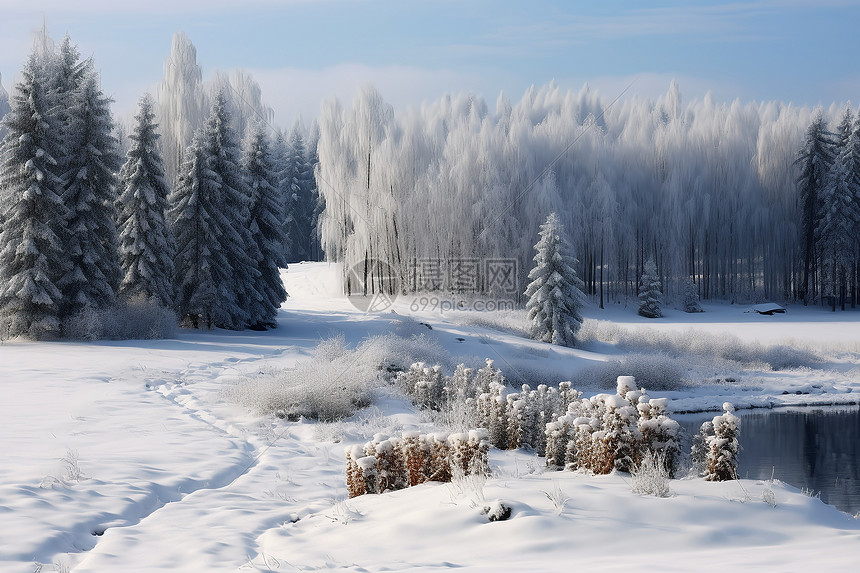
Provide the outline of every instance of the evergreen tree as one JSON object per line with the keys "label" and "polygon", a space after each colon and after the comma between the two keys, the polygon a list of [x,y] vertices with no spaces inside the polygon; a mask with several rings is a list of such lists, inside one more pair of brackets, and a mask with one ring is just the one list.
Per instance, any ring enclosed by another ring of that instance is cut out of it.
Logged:
{"label": "evergreen tree", "polygon": [[0,149],[0,179],[2,223],[0,234],[0,315],[3,335],[39,338],[54,335],[59,332],[61,293],[57,284],[67,266],[62,240],[68,214],[62,200],[62,180],[57,172],[60,149],[57,126],[52,124],[51,105],[38,57],[35,52],[30,57],[14,90],[10,110],[3,122],[7,132]]}
{"label": "evergreen tree", "polygon": [[[176,290],[175,306],[178,314],[195,328],[204,326],[210,328],[216,322],[227,317],[218,312],[218,306],[226,294],[222,288],[224,280],[223,270],[226,263],[218,247],[219,226],[226,225],[217,204],[220,182],[216,174],[207,168],[207,153],[202,144],[202,129],[186,151],[177,186],[170,197],[169,219],[175,240],[176,250],[174,267],[175,273],[174,282]],[[234,303],[235,296],[227,300]]]}
{"label": "evergreen tree", "polygon": [[692,276],[685,278],[683,286],[684,290],[684,312],[691,313],[704,312],[700,304],[697,285],[694,281]]}
{"label": "evergreen tree", "polygon": [[312,259],[313,225],[316,203],[313,195],[314,191],[312,169],[309,165],[300,121],[298,119],[290,132],[286,148],[285,168],[282,174],[281,188],[286,200],[286,211],[285,224],[289,247],[288,260],[297,262]]}
{"label": "evergreen tree", "polygon": [[140,101],[133,134],[128,137],[133,142],[119,175],[119,190],[116,204],[120,239],[119,251],[123,277],[119,289],[120,294],[126,297],[141,296],[155,300],[164,307],[173,307],[173,275],[174,239],[165,218],[169,191],[164,172],[163,162],[158,143],[160,137],[155,120],[154,101],[146,94]]}
{"label": "evergreen tree", "polygon": [[85,308],[101,308],[113,303],[120,276],[114,201],[115,197],[116,177],[121,161],[116,151],[117,143],[113,135],[113,124],[109,107],[111,101],[100,89],[97,76],[92,72],[83,79],[80,89],[72,93],[65,136],[67,173],[63,200],[68,210],[68,234],[65,248],[70,267],[60,281],[67,313],[74,313]]}
{"label": "evergreen tree", "polygon": [[818,236],[823,254],[822,263],[828,271],[825,278],[829,288],[834,311],[838,298],[844,308],[847,286],[847,276],[853,262],[860,223],[860,123],[855,124],[850,108],[845,109],[842,120],[838,127],[834,161],[831,168],[830,176],[822,194],[822,213]]}
{"label": "evergreen tree", "polygon": [[227,224],[220,236],[219,247],[223,253],[232,272],[227,277],[224,285],[235,296],[236,304],[225,306],[231,318],[219,326],[234,329],[242,329],[252,324],[250,309],[260,304],[265,299],[258,288],[261,275],[258,265],[262,255],[251,233],[251,192],[241,165],[241,148],[232,124],[224,91],[217,91],[213,100],[211,112],[203,131],[207,134],[209,154],[208,166],[220,179],[220,195],[222,212]]}
{"label": "evergreen tree", "polygon": [[565,346],[574,346],[575,337],[582,323],[581,309],[584,303],[581,281],[574,270],[578,262],[569,253],[569,247],[564,236],[564,231],[557,214],[552,213],[540,229],[540,239],[535,246],[534,266],[528,276],[530,283],[526,290],[528,317],[532,324],[532,337],[543,341]]}
{"label": "evergreen tree", "polygon": [[259,124],[250,129],[243,158],[243,168],[247,176],[247,182],[251,193],[250,230],[260,256],[256,266],[261,274],[259,286],[263,298],[252,305],[249,310],[251,327],[275,327],[277,310],[287,296],[278,267],[287,268],[284,256],[284,237],[281,219],[284,208],[284,197],[276,187],[276,179],[268,140],[262,128]]}
{"label": "evergreen tree", "polygon": [[807,303],[811,294],[810,275],[817,248],[817,237],[822,208],[821,203],[827,186],[833,161],[833,134],[827,130],[823,112],[818,110],[807,130],[804,143],[794,163],[800,167],[800,174],[796,180],[801,210],[801,230],[804,254],[804,266],[802,299]]}
{"label": "evergreen tree", "polygon": [[261,260],[261,255],[250,233],[250,194],[239,165],[239,149],[230,122],[223,95],[219,93],[214,99],[210,115],[186,153],[187,157],[180,174],[180,181],[171,199],[170,217],[177,248],[175,266],[177,293],[177,305],[180,315],[190,320],[193,326],[199,327],[201,317],[207,327],[216,326],[232,329],[242,329],[250,324],[249,309],[264,298],[256,288],[261,274],[255,264]]}
{"label": "evergreen tree", "polygon": [[644,317],[651,318],[657,318],[663,316],[661,308],[662,304],[662,293],[661,282],[653,259],[649,259],[645,266],[643,273],[640,280],[639,298],[640,302],[638,314]]}

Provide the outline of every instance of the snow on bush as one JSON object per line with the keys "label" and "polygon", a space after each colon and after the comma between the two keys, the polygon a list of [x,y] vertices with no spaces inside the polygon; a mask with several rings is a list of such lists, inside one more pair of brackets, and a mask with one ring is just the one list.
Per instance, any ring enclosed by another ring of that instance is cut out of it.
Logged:
{"label": "snow on bush", "polygon": [[632,488],[633,492],[642,495],[649,495],[659,497],[667,497],[670,495],[669,482],[670,473],[667,469],[667,465],[663,453],[652,453],[652,451],[648,450],[641,461],[631,469],[631,474]]}
{"label": "snow on bush", "polygon": [[383,493],[421,484],[428,481],[449,482],[456,476],[489,475],[487,432],[480,430],[474,430],[467,433],[459,433],[448,435],[443,433],[423,434],[416,432],[404,432],[400,438],[377,435],[363,446],[353,446],[346,448],[347,470],[347,488],[350,497],[373,493]]}
{"label": "snow on bush", "polygon": [[296,420],[303,417],[332,421],[352,416],[358,409],[371,405],[374,389],[388,384],[392,374],[404,368],[404,363],[424,357],[433,359],[448,358],[443,349],[435,342],[423,336],[414,336],[407,339],[392,335],[383,335],[369,338],[353,349],[348,348],[341,335],[323,341],[317,346],[312,359],[298,363],[294,368],[274,368],[240,382],[230,391],[232,399],[258,415],[273,415]]}
{"label": "snow on bush", "polygon": [[141,296],[136,296],[126,300],[118,301],[110,307],[102,309],[87,307],[67,319],[63,326],[64,337],[74,340],[127,340],[164,339],[175,335],[178,325],[175,313],[171,310],[162,306],[154,300]]}
{"label": "snow on bush", "polygon": [[617,360],[609,360],[597,363],[580,371],[574,375],[573,381],[577,386],[584,387],[590,386],[600,389],[608,389],[613,387],[618,377],[622,375],[632,375],[643,385],[655,390],[666,391],[680,390],[690,386],[690,381],[685,379],[686,363],[683,359],[674,357],[660,351],[649,353],[631,353]]}
{"label": "snow on bush", "polygon": [[624,350],[651,354],[657,352],[662,353],[671,358],[684,358],[689,361],[689,356],[699,356],[704,358],[734,362],[742,366],[768,367],[775,370],[805,367],[821,362],[822,358],[809,350],[782,345],[767,346],[757,342],[743,341],[737,337],[726,333],[708,333],[689,329],[683,332],[663,332],[649,328],[628,329],[609,321],[586,319],[578,334],[581,345],[591,340],[613,344]]}
{"label": "snow on bush", "polygon": [[707,448],[705,470],[705,478],[709,481],[722,481],[737,479],[737,457],[739,450],[738,438],[740,433],[740,419],[733,414],[734,406],[727,402],[723,404],[724,414],[714,417],[712,422],[713,434],[706,437]]}

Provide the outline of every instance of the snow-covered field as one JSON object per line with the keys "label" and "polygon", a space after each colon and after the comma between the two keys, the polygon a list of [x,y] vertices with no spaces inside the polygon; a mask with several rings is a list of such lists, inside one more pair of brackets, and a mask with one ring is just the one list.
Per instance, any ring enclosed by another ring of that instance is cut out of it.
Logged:
{"label": "snow-covered field", "polygon": [[[268,332],[182,332],[174,340],[88,343],[5,343],[0,346],[0,379],[3,391],[0,431],[0,571],[287,571],[324,569],[366,571],[470,569],[490,571],[627,570],[860,570],[860,521],[786,485],[751,481],[712,483],[697,479],[672,480],[668,499],[633,494],[626,473],[603,476],[543,471],[544,460],[523,451],[489,453],[494,475],[347,499],[344,448],[379,433],[396,434],[405,429],[434,430],[432,425],[391,389],[376,389],[375,403],[344,422],[324,423],[261,416],[238,405],[234,389],[262,374],[310,360],[319,341],[343,334],[347,348],[378,334],[421,335],[428,355],[444,359],[446,366],[492,358],[513,383],[570,379],[587,394],[603,390],[614,368],[638,368],[646,375],[668,373],[666,390],[651,389],[652,396],[668,396],[676,410],[712,409],[729,400],[740,406],[857,402],[860,397],[860,311],[830,313],[818,308],[790,308],[786,315],[759,317],[733,305],[706,305],[704,314],[689,315],[668,308],[664,318],[651,321],[637,317],[634,308],[589,309],[584,346],[572,350],[522,339],[522,313],[410,312],[410,300],[398,300],[390,313],[362,314],[339,294],[339,268],[325,264],[297,264],[284,277],[291,296],[280,312],[278,329]],[[510,520],[490,523],[480,509],[498,499],[514,508]],[[353,362],[342,363],[342,376],[349,377]],[[762,499],[769,490],[774,493],[775,507]]]}

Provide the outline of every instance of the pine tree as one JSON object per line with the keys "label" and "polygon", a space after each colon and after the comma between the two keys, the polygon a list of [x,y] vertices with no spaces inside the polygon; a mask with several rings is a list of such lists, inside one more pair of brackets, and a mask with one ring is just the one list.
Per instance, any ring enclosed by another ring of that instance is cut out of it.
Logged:
{"label": "pine tree", "polygon": [[804,272],[801,296],[806,304],[814,293],[814,285],[810,285],[810,275],[817,248],[818,229],[822,213],[822,198],[829,183],[831,167],[834,161],[833,154],[833,134],[827,130],[823,112],[819,109],[808,128],[803,145],[794,163],[800,167],[800,174],[796,180],[801,210],[801,231],[804,253]]}
{"label": "pine tree", "polygon": [[576,259],[569,255],[569,247],[564,236],[564,231],[557,214],[551,213],[540,229],[540,239],[535,246],[534,266],[528,276],[531,281],[526,290],[528,317],[532,324],[532,337],[543,341],[565,346],[574,346],[575,337],[582,323],[581,309],[584,303],[582,284],[574,269],[577,264]]}
{"label": "pine tree", "polygon": [[684,311],[688,313],[693,313],[704,312],[700,304],[697,285],[694,281],[692,276],[685,278],[683,283],[684,295]]}
{"label": "pine tree", "polygon": [[822,192],[822,213],[817,238],[822,246],[823,258],[822,262],[827,270],[826,281],[830,288],[832,307],[834,311],[839,298],[844,309],[847,286],[847,274],[854,260],[854,247],[859,235],[857,230],[860,223],[860,123],[855,124],[850,107],[847,107],[837,130],[837,137],[834,160],[828,181]]}
{"label": "pine tree", "polygon": [[65,231],[67,212],[62,199],[62,181],[57,170],[61,146],[57,126],[52,124],[51,106],[38,56],[35,52],[29,59],[22,73],[22,80],[15,87],[9,112],[4,120],[4,127],[8,130],[0,149],[0,188],[3,194],[0,204],[2,227],[0,234],[0,317],[3,321],[1,335],[41,338],[58,334],[60,327],[61,294],[57,284],[67,266],[62,241]]}
{"label": "pine tree", "polygon": [[287,268],[284,256],[284,237],[281,217],[284,210],[284,198],[276,187],[276,180],[268,140],[262,128],[259,124],[250,129],[243,158],[243,168],[247,176],[247,182],[251,193],[250,228],[252,239],[256,244],[260,257],[256,265],[261,275],[259,286],[263,298],[251,306],[249,312],[251,327],[275,327],[277,310],[287,296],[280,274],[279,268]]}
{"label": "pine tree", "polygon": [[176,250],[174,266],[175,272],[174,282],[176,290],[175,306],[178,314],[195,328],[204,326],[209,328],[223,316],[218,313],[218,295],[225,296],[222,285],[224,277],[217,274],[226,264],[218,245],[218,225],[224,223],[216,201],[220,186],[217,175],[207,168],[207,150],[202,146],[202,131],[195,136],[191,146],[186,150],[177,186],[170,197],[169,219],[175,240]]}
{"label": "pine tree", "polygon": [[309,164],[300,122],[297,121],[290,132],[286,147],[285,169],[282,175],[281,189],[286,199],[286,215],[285,219],[286,231],[290,248],[288,260],[297,262],[312,259],[313,223],[316,201],[313,195],[313,184],[312,169]]}
{"label": "pine tree", "polygon": [[644,317],[651,318],[657,318],[663,316],[661,308],[662,304],[662,293],[661,282],[656,270],[656,266],[652,258],[646,264],[640,280],[639,298],[640,302],[638,314]]}
{"label": "pine tree", "polygon": [[164,172],[163,162],[158,143],[159,135],[155,121],[154,101],[146,94],[140,101],[133,134],[128,137],[133,142],[119,175],[119,190],[116,204],[120,239],[119,251],[123,276],[119,288],[119,293],[125,297],[143,296],[148,299],[153,299],[163,306],[169,308],[173,306],[173,259],[175,250],[173,236],[166,221],[167,202],[169,191]]}
{"label": "pine tree", "polygon": [[72,94],[65,140],[67,154],[65,165],[67,169],[63,200],[69,212],[66,253],[71,265],[59,283],[64,296],[65,312],[72,314],[86,308],[103,308],[113,303],[120,276],[114,201],[115,201],[116,173],[120,166],[120,158],[116,151],[117,143],[113,135],[113,124],[109,108],[110,100],[101,92],[96,74],[92,73],[83,79],[80,88]]}
{"label": "pine tree", "polygon": [[179,183],[171,199],[170,217],[177,248],[175,266],[177,293],[177,311],[197,328],[201,318],[207,327],[216,326],[232,329],[242,329],[249,325],[249,307],[264,299],[257,289],[260,273],[255,264],[262,258],[250,232],[250,195],[239,165],[239,150],[222,94],[216,94],[209,117],[186,152]]}
{"label": "pine tree", "polygon": [[213,100],[211,112],[203,131],[208,135],[210,152],[208,167],[220,177],[220,193],[224,217],[227,222],[220,236],[219,247],[222,251],[232,272],[223,285],[235,296],[236,305],[224,305],[231,318],[218,326],[234,329],[242,329],[252,324],[250,309],[265,300],[258,287],[261,275],[257,265],[263,258],[250,230],[252,198],[241,164],[241,148],[231,122],[224,91],[217,91]]}

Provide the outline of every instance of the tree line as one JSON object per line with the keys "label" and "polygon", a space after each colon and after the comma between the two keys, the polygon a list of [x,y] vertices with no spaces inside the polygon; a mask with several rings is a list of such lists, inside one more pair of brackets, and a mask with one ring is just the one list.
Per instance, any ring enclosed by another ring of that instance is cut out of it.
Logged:
{"label": "tree line", "polygon": [[[361,90],[349,107],[331,99],[321,109],[317,177],[325,207],[318,226],[325,255],[351,269],[369,268],[367,260],[382,260],[398,272],[401,285],[419,285],[422,261],[448,262],[469,259],[517,258],[521,294],[531,267],[531,245],[546,217],[555,211],[569,233],[584,291],[602,305],[635,297],[650,258],[667,299],[691,298],[691,281],[697,297],[742,302],[769,300],[856,303],[858,295],[858,174],[857,119],[849,106],[817,111],[779,102],[718,104],[710,96],[685,104],[675,82],[657,101],[634,97],[606,103],[586,86],[579,92],[564,91],[554,84],[529,89],[515,105],[502,93],[492,114],[484,100],[471,94],[449,95],[416,108],[396,112],[372,86]],[[366,276],[361,286],[373,291],[386,288],[379,277]]]}
{"label": "tree line", "polygon": [[[181,321],[192,327],[263,328],[274,327],[276,311],[287,296],[278,272],[297,251],[290,242],[291,234],[313,235],[298,227],[311,224],[293,211],[301,193],[312,197],[313,181],[300,130],[271,139],[264,124],[238,112],[230,95],[236,88],[220,78],[211,89],[204,121],[192,130],[172,174],[166,169],[158,121],[170,116],[170,102],[142,96],[131,133],[123,142],[91,59],[82,59],[68,36],[57,46],[42,30],[7,103],[2,125],[0,156],[0,335],[37,338],[77,335],[70,328],[82,314],[104,312],[132,304],[150,304],[175,310]],[[168,124],[164,132],[173,134],[176,126]],[[125,160],[119,153],[126,146]]]}

